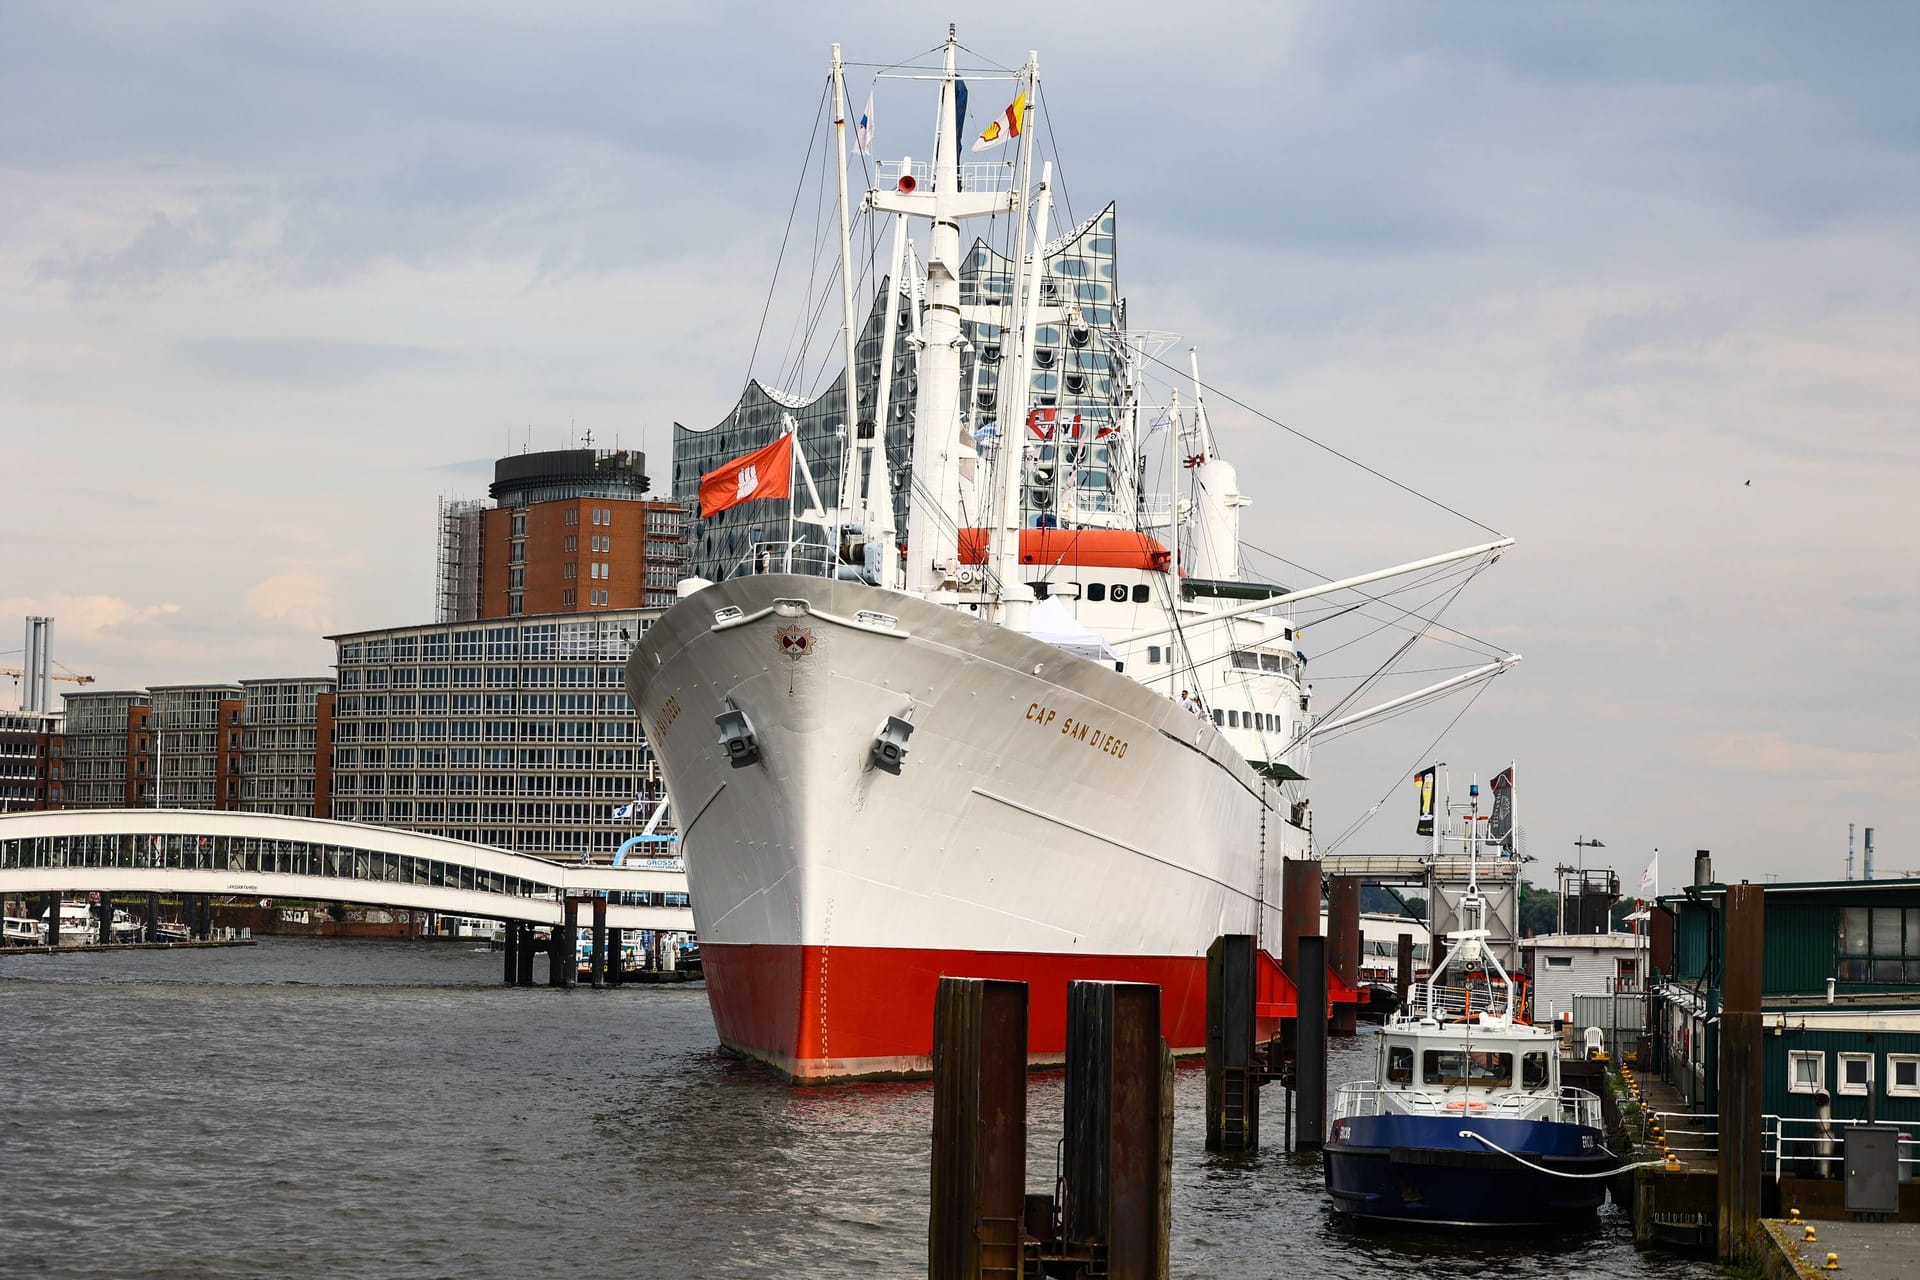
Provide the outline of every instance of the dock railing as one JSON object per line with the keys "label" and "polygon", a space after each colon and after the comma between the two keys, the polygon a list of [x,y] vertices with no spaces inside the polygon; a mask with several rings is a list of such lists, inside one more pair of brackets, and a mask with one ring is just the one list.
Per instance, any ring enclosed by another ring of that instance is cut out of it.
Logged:
{"label": "dock railing", "polygon": [[1682,1156],[1715,1156],[1718,1149],[1717,1114],[1662,1110],[1662,1112],[1642,1112],[1639,1137],[1644,1143],[1651,1140],[1655,1122],[1666,1137],[1668,1150]]}
{"label": "dock railing", "polygon": [[[1784,1117],[1770,1113],[1762,1116],[1762,1159],[1771,1169],[1776,1182],[1787,1176],[1820,1178],[1839,1176],[1846,1129],[1867,1124],[1863,1119],[1822,1120],[1808,1117]],[[1683,1158],[1718,1156],[1717,1115],[1686,1112],[1651,1112],[1642,1115],[1639,1135],[1643,1142],[1651,1140],[1653,1122],[1658,1122],[1667,1141],[1667,1150]],[[1899,1176],[1904,1182],[1920,1177],[1920,1121],[1877,1121],[1878,1125],[1900,1130]]]}
{"label": "dock railing", "polygon": [[[1763,1117],[1763,1152],[1771,1156],[1775,1182],[1788,1175],[1804,1177],[1839,1177],[1844,1149],[1844,1135],[1849,1128],[1866,1125],[1863,1119],[1832,1120],[1768,1115]],[[1909,1181],[1920,1175],[1920,1121],[1876,1121],[1876,1127],[1891,1127],[1900,1130],[1898,1165],[1900,1181]]]}

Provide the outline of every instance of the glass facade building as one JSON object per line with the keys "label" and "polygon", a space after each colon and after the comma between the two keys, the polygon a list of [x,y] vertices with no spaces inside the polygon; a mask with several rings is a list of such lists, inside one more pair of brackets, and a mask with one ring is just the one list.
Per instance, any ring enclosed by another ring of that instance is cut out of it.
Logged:
{"label": "glass facade building", "polygon": [[138,807],[152,803],[151,738],[148,728],[152,698],[146,691],[88,691],[65,694],[66,784],[64,807],[88,809]]}
{"label": "glass facade building", "polygon": [[405,828],[547,857],[605,859],[640,828],[665,791],[624,688],[627,654],[660,610],[611,610],[588,616],[565,614],[405,627],[335,636],[339,666],[334,711],[332,817]]}
{"label": "glass facade building", "polygon": [[[1078,433],[1022,434],[1025,477],[1024,524],[1047,523],[1068,507],[1084,513],[1112,512],[1113,474],[1126,471],[1112,438],[1104,437],[1123,393],[1114,349],[1124,331],[1124,311],[1115,276],[1115,209],[1109,205],[1045,247],[1041,304],[1058,310],[1059,322],[1037,326],[1030,406],[1055,411],[1057,422],[1069,426],[1080,417]],[[786,505],[775,501],[748,502],[704,519],[698,516],[699,477],[734,458],[772,442],[790,413],[825,506],[837,504],[843,438],[872,416],[881,345],[883,285],[872,304],[856,347],[858,413],[848,428],[843,374],[812,399],[768,388],[758,380],[749,381],[740,399],[718,424],[703,431],[674,426],[674,494],[689,512],[688,573],[717,580],[748,570],[755,545],[786,541]],[[917,375],[912,304],[902,296],[891,321],[897,328],[884,438],[898,530],[906,531]],[[963,309],[962,383],[967,427],[975,431],[998,422],[1001,368],[1013,356],[1001,326]],[[1005,304],[1013,290],[1012,261],[977,239],[962,263],[962,308]]]}
{"label": "glass facade building", "polygon": [[244,811],[296,816],[328,816],[334,681],[328,677],[241,680],[243,696],[239,807]]}

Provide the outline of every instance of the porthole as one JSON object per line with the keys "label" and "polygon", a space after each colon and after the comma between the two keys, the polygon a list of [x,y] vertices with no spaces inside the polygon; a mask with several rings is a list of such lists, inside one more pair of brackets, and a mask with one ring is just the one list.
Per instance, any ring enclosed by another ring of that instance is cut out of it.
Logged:
{"label": "porthole", "polygon": [[1146,583],[1133,585],[1131,595],[1132,601],[1137,604],[1149,603],[1150,597],[1150,588]]}
{"label": "porthole", "polygon": [[1085,599],[1090,602],[1103,602],[1106,598],[1106,584],[1098,582],[1086,584],[1085,591]]}

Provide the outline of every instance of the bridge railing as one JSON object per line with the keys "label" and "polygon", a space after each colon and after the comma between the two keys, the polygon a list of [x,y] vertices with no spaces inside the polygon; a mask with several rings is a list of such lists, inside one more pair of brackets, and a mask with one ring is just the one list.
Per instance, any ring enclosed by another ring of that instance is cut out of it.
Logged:
{"label": "bridge railing", "polygon": [[[280,874],[459,890],[539,901],[556,901],[565,894],[566,867],[539,863],[540,879],[458,861],[395,851],[360,848],[331,842],[221,834],[159,833],[136,832],[71,834],[0,839],[0,870],[114,869],[225,872],[239,875]],[[682,908],[688,906],[686,893],[669,888],[640,890],[600,889],[613,905]]]}

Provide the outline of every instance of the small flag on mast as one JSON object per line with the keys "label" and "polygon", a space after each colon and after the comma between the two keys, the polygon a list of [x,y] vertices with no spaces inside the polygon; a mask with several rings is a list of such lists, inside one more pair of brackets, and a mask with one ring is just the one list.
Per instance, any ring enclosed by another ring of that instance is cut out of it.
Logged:
{"label": "small flag on mast", "polygon": [[1018,138],[1023,130],[1026,111],[1026,92],[1022,90],[1002,115],[988,124],[972,146],[974,152],[985,151],[1001,144],[1011,138]]}
{"label": "small flag on mast", "polygon": [[1658,871],[1657,873],[1658,853],[1656,848],[1652,859],[1641,875],[1637,895],[1642,901],[1652,901],[1657,895]]}
{"label": "small flag on mast", "polygon": [[870,156],[873,134],[873,122],[874,112],[873,95],[871,88],[866,103],[856,123],[854,145],[855,153],[862,156]]}
{"label": "small flag on mast", "polygon": [[699,487],[700,514],[704,518],[749,500],[791,497],[794,439],[793,432],[783,432],[772,444],[735,459],[702,476]]}

